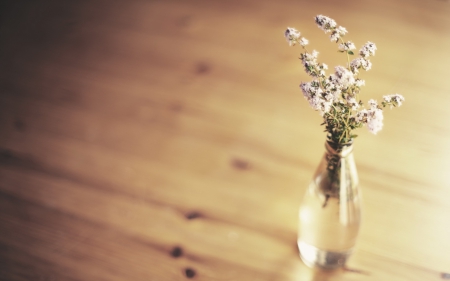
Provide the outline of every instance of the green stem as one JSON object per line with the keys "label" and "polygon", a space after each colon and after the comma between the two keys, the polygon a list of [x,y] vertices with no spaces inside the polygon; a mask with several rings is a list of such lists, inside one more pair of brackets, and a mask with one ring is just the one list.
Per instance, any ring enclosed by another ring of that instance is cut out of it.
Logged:
{"label": "green stem", "polygon": [[[350,61],[348,51],[346,50],[345,52],[347,56],[347,60],[348,64],[347,65],[347,69],[350,70]],[[340,36],[339,40],[345,45],[344,42]]]}

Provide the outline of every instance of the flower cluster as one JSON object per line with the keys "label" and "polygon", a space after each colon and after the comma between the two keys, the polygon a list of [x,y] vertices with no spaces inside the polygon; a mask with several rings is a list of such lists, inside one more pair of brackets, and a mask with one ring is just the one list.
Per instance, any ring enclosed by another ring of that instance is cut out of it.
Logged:
{"label": "flower cluster", "polygon": [[359,51],[359,56],[350,61],[350,56],[355,55],[356,46],[353,42],[342,40],[347,32],[346,28],[339,26],[333,19],[319,14],[315,19],[316,25],[326,33],[330,33],[330,40],[338,44],[338,51],[347,54],[347,66],[336,66],[333,73],[329,75],[325,74],[328,67],[325,63],[318,63],[318,51],[309,52],[306,47],[309,42],[306,38],[302,37],[300,32],[294,28],[286,28],[285,37],[290,46],[300,45],[304,51],[300,54],[300,59],[307,74],[314,79],[309,82],[301,82],[300,87],[305,98],[313,109],[319,111],[324,119],[323,126],[325,124],[328,140],[339,144],[351,142],[357,135],[352,134],[352,130],[365,126],[374,134],[381,130],[383,126],[383,110],[387,105],[391,108],[401,106],[404,100],[403,96],[397,94],[384,96],[380,106],[376,100],[369,99],[367,109],[359,98],[361,88],[366,82],[358,77],[360,70],[369,71],[372,66],[370,57],[375,55],[376,45],[370,41],[364,44]]}

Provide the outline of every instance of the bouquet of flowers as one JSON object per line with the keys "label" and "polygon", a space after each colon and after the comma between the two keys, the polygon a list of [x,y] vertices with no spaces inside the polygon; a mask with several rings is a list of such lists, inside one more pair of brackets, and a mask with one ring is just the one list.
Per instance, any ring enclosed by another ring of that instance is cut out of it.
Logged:
{"label": "bouquet of flowers", "polygon": [[358,77],[360,70],[369,71],[372,65],[369,59],[374,56],[377,49],[375,43],[367,42],[359,51],[359,56],[350,61],[350,57],[355,55],[354,51],[356,48],[353,42],[342,40],[347,32],[346,28],[337,25],[333,19],[319,14],[315,19],[316,25],[326,33],[330,34],[331,41],[338,44],[338,51],[345,54],[347,58],[346,66],[336,66],[333,74],[327,76],[326,72],[328,65],[317,62],[318,52],[314,50],[310,53],[307,49],[308,41],[297,29],[288,27],[285,33],[285,37],[290,46],[300,45],[304,51],[300,54],[300,59],[307,74],[314,79],[309,82],[301,82],[300,87],[304,96],[314,110],[319,111],[322,116],[328,141],[339,145],[350,143],[357,135],[352,132],[356,129],[365,126],[374,134],[381,130],[383,125],[383,108],[388,106],[391,108],[400,106],[405,99],[401,94],[385,95],[380,105],[376,100],[370,99],[366,108],[359,97],[361,88],[366,82]]}

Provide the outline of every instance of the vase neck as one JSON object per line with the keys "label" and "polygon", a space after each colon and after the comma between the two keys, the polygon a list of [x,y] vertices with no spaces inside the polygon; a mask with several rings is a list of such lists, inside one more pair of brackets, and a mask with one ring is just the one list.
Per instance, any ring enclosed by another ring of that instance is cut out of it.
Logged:
{"label": "vase neck", "polygon": [[326,141],[325,146],[325,147],[327,151],[330,155],[337,156],[341,158],[344,158],[351,154],[353,150],[353,142],[351,142],[343,144],[339,144],[332,142]]}

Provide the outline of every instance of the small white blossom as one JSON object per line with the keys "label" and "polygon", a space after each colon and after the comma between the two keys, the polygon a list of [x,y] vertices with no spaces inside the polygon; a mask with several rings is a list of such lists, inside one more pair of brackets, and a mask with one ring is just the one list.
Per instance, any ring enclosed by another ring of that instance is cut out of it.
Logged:
{"label": "small white blossom", "polygon": [[330,92],[334,95],[334,100],[337,100],[341,94],[342,93],[341,90],[342,87],[339,85],[337,80],[338,80],[335,74],[331,74],[327,79],[326,82],[324,89],[325,91]]}
{"label": "small white blossom", "polygon": [[398,107],[401,106],[403,101],[405,100],[403,96],[399,94],[395,94],[393,95],[389,95],[383,96],[383,99],[385,103],[390,105],[390,108],[392,108],[396,106]]}
{"label": "small white blossom", "polygon": [[340,26],[331,31],[330,38],[331,41],[334,42],[338,42],[340,38],[342,38],[347,32],[347,31],[344,27]]}
{"label": "small white blossom", "polygon": [[401,106],[403,101],[406,99],[401,95],[399,94],[395,94],[392,96],[392,100],[396,102],[399,105],[397,106]]}
{"label": "small white blossom", "polygon": [[325,75],[325,70],[329,68],[328,67],[327,65],[322,63],[323,64],[319,64],[317,68],[318,68],[319,72],[319,76],[321,77],[325,77],[326,73]]}
{"label": "small white blossom", "polygon": [[375,134],[382,129],[383,125],[383,111],[376,107],[368,110],[364,109],[358,112],[355,118],[356,121],[364,124],[367,125],[368,129],[371,133]]}
{"label": "small white blossom", "polygon": [[362,109],[364,110],[359,111],[356,116],[355,118],[357,122],[364,123],[364,124],[367,123],[368,116],[368,112],[367,109]]}
{"label": "small white blossom", "polygon": [[364,86],[365,84],[365,80],[359,79],[355,79],[355,85],[358,87]]}
{"label": "small white blossom", "polygon": [[352,110],[357,110],[359,108],[359,104],[355,98],[353,97],[349,98],[347,100],[347,105],[349,105]]}
{"label": "small white blossom", "polygon": [[356,47],[353,42],[349,41],[346,43],[347,49],[348,50],[355,50],[356,48]]}
{"label": "small white blossom", "polygon": [[302,53],[300,57],[305,68],[305,70],[310,76],[315,77],[321,76],[321,71],[317,61],[318,52],[314,50],[313,49],[312,53]]}
{"label": "small white blossom", "polygon": [[320,97],[319,95],[312,95],[308,100],[308,101],[310,105],[313,109],[318,111],[322,109],[322,105],[323,101]]}
{"label": "small white blossom", "polygon": [[352,60],[350,64],[350,68],[353,73],[358,73],[360,68],[361,68],[367,71],[371,69],[372,63],[367,59],[359,57]]}
{"label": "small white blossom", "polygon": [[330,91],[325,91],[323,94],[324,99],[328,101],[334,101],[336,100],[336,96]]}
{"label": "small white blossom", "polygon": [[321,108],[320,113],[323,117],[324,114],[329,112],[332,106],[332,102],[330,101],[324,101],[322,104],[322,110]]}
{"label": "small white blossom", "polygon": [[314,80],[310,82],[301,82],[300,87],[306,100],[307,100],[309,104],[314,110],[319,111],[322,116],[330,110],[334,99],[334,95],[330,92],[325,92],[321,89],[318,80]]}
{"label": "small white blossom", "polygon": [[375,134],[382,129],[383,125],[383,112],[381,109],[377,108],[373,108],[368,111],[369,118],[368,116],[367,126],[370,132],[374,134]]}
{"label": "small white blossom", "polygon": [[309,41],[305,38],[303,37],[299,40],[299,44],[304,47],[307,45],[308,45]]}
{"label": "small white blossom", "polygon": [[322,93],[322,89],[321,89],[317,80],[314,80],[310,82],[303,82],[300,84],[300,88],[302,89],[304,96],[307,100],[311,99],[314,96],[318,96]]}
{"label": "small white blossom", "polygon": [[322,96],[321,94],[322,99],[320,113],[322,116],[326,113],[329,112],[331,108],[334,101],[335,101],[335,97],[332,92],[326,91],[328,92],[322,92]]}
{"label": "small white blossom", "polygon": [[300,87],[302,91],[305,98],[308,99],[311,95],[310,91],[311,89],[311,83],[306,82],[302,82],[300,85]]}
{"label": "small white blossom", "polygon": [[350,68],[352,72],[356,74],[356,73],[360,72],[358,71],[361,66],[361,60],[364,60],[361,58],[356,58],[352,60],[350,64]]}
{"label": "small white blossom", "polygon": [[339,44],[338,49],[341,51],[347,51],[356,49],[356,48],[353,42],[349,41],[347,42],[346,42]]}
{"label": "small white blossom", "polygon": [[310,105],[314,110],[319,111],[322,107],[322,101],[319,96],[315,95],[309,98],[308,101]]}
{"label": "small white blossom", "polygon": [[344,67],[342,66],[336,66],[335,69],[335,76],[333,76],[334,83],[337,85],[340,85],[340,88],[347,88],[354,84],[355,80],[352,72],[351,72]]}
{"label": "small white blossom", "polygon": [[330,35],[330,40],[333,42],[338,42],[341,37],[337,31],[333,31]]}
{"label": "small white blossom", "polygon": [[320,108],[319,111],[322,116],[326,113],[328,113],[330,110],[332,106],[334,98],[334,96],[332,93],[328,92],[323,92],[321,96]]}
{"label": "small white blossom", "polygon": [[377,49],[375,44],[371,42],[367,42],[360,50],[360,55],[364,58],[368,58],[370,56],[374,56]]}
{"label": "small white blossom", "polygon": [[385,95],[387,96],[383,96],[383,100],[388,103],[390,103],[392,99],[392,95]]}
{"label": "small white blossom", "polygon": [[372,99],[371,98],[368,102],[369,105],[371,109],[373,109],[378,107],[378,102],[376,100]]}
{"label": "small white blossom", "polygon": [[361,67],[365,70],[367,71],[371,69],[372,65],[372,63],[367,59],[362,59],[361,63]]}
{"label": "small white blossom", "polygon": [[362,122],[366,123],[368,128],[371,133],[375,134],[382,129],[383,125],[383,114],[382,109],[378,107],[378,102],[373,99],[369,99],[368,103],[371,109],[367,110],[367,114],[366,119]]}
{"label": "small white blossom", "polygon": [[335,74],[331,74],[328,78],[328,80],[327,80],[329,83],[329,88],[334,89],[339,89],[339,91],[342,87],[342,85],[340,85],[339,80],[339,79]]}
{"label": "small white blossom", "polygon": [[340,26],[336,28],[336,33],[337,31],[340,36],[343,36],[349,31],[345,30],[347,29],[341,26]]}
{"label": "small white blossom", "polygon": [[301,33],[297,30],[294,28],[288,27],[285,32],[285,37],[290,46],[294,46],[299,41]]}
{"label": "small white blossom", "polygon": [[315,17],[315,21],[319,28],[326,32],[327,33],[336,28],[336,22],[332,19],[328,17],[321,15],[319,15]]}

